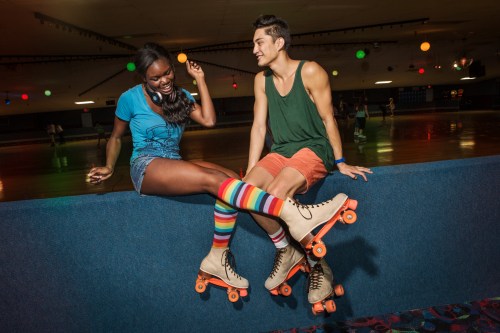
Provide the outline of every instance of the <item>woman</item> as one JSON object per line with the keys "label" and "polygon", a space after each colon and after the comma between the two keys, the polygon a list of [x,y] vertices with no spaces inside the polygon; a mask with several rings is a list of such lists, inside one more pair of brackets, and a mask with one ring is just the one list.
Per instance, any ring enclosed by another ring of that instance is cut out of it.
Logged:
{"label": "woman", "polygon": [[[233,207],[245,209],[278,217],[291,224],[330,219],[336,211],[328,201],[322,205],[308,206],[300,206],[290,199],[284,200],[274,197],[255,187],[239,180],[234,172],[214,164],[201,161],[184,161],[179,154],[179,143],[184,130],[185,122],[190,119],[206,127],[214,127],[216,119],[214,108],[205,80],[202,68],[193,61],[186,61],[187,72],[196,80],[202,105],[196,103],[190,93],[174,84],[175,72],[170,54],[158,44],[149,43],[138,51],[135,60],[136,69],[143,82],[122,94],[118,101],[113,130],[107,144],[105,166],[92,168],[88,175],[91,183],[97,184],[111,177],[121,148],[121,138],[129,125],[132,134],[133,148],[131,159],[131,177],[136,191],[141,194],[152,195],[185,195],[199,193],[209,193],[217,198],[215,205],[215,230],[212,248],[200,265],[199,281],[208,283],[211,278],[222,281],[231,289],[239,289],[244,296],[249,282],[234,271],[230,260],[232,255],[229,249],[229,242],[236,222],[237,210]],[[308,211],[308,216],[304,217],[304,210]]]}

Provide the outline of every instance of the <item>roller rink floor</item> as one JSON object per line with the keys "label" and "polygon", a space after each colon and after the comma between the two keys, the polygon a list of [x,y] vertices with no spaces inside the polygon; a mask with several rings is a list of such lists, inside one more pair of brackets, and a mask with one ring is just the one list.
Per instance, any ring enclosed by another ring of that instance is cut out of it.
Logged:
{"label": "roller rink floor", "polygon": [[[354,119],[338,120],[339,129],[342,137],[344,156],[349,164],[371,167],[467,158],[500,154],[500,111],[450,111],[414,114],[405,114],[387,117],[384,122],[380,116],[373,117],[368,120],[365,131],[367,140],[359,140],[354,137]],[[129,159],[131,151],[131,138],[127,136],[123,140],[122,151],[118,160],[113,177],[100,185],[93,185],[86,182],[86,174],[92,166],[105,164],[105,141],[98,149],[97,139],[69,140],[64,144],[51,147],[48,141],[44,143],[0,146],[0,201],[12,201],[118,191],[134,190],[129,175]],[[246,170],[250,133],[250,124],[232,127],[218,128],[206,130],[190,130],[185,132],[181,146],[181,154],[185,160],[200,159],[220,164],[239,173]]]}

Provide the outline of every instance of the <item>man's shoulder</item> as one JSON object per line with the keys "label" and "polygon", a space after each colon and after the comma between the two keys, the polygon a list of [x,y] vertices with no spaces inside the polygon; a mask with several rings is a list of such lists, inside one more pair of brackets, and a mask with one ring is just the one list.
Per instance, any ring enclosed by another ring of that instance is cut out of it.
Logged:
{"label": "man's shoulder", "polygon": [[322,71],[324,71],[323,67],[318,63],[316,61],[308,60],[304,60],[304,63],[302,69],[302,73],[310,74],[312,73],[313,74]]}
{"label": "man's shoulder", "polygon": [[266,78],[271,75],[272,75],[272,72],[268,69],[259,72],[255,75],[255,79],[254,81],[255,87],[262,87],[262,89],[265,85]]}
{"label": "man's shoulder", "polygon": [[257,73],[255,76],[256,79],[261,79],[272,75],[272,70],[268,68]]}
{"label": "man's shoulder", "polygon": [[324,68],[314,61],[306,61],[303,66],[301,70],[301,74],[302,78],[305,83],[313,81],[317,82],[317,80],[322,81],[328,78],[328,77]]}

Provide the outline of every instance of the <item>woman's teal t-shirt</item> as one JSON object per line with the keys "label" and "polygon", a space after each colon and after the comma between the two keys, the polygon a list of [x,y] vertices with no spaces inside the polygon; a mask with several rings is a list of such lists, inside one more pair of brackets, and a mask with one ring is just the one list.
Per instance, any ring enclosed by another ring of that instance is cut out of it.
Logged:
{"label": "woman's teal t-shirt", "polygon": [[[122,120],[128,122],[132,136],[133,142],[133,150],[130,162],[139,156],[148,155],[173,159],[181,159],[179,152],[179,144],[184,131],[184,124],[177,124],[168,122],[162,117],[151,109],[147,103],[141,84],[139,84],[125,92],[119,98],[115,115]],[[184,89],[182,89],[191,101],[195,101],[191,94]]]}

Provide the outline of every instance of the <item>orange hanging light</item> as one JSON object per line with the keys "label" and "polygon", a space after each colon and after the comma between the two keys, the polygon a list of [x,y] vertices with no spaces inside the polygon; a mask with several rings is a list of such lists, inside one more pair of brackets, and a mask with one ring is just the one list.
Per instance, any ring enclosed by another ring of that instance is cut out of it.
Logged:
{"label": "orange hanging light", "polygon": [[421,43],[420,48],[422,51],[427,52],[430,48],[431,46],[429,42],[425,41]]}
{"label": "orange hanging light", "polygon": [[185,63],[187,60],[187,55],[184,53],[182,52],[178,54],[177,59],[179,62],[180,63]]}

